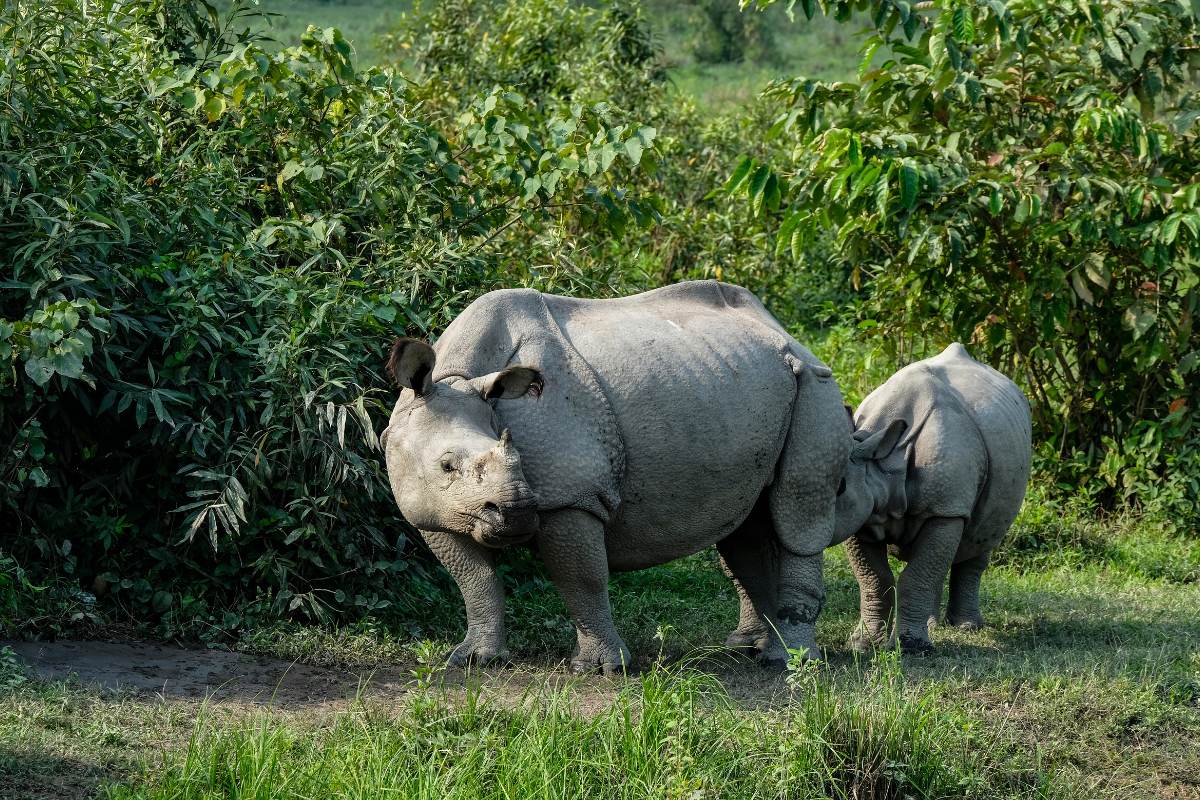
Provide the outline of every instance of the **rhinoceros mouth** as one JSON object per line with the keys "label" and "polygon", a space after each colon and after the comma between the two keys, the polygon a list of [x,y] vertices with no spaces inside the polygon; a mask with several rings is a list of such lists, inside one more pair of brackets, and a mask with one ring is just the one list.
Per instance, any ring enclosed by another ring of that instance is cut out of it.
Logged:
{"label": "rhinoceros mouth", "polygon": [[479,511],[468,515],[472,521],[472,536],[483,545],[491,547],[506,547],[524,542],[536,535],[540,528],[536,502],[523,502],[501,506],[489,503]]}

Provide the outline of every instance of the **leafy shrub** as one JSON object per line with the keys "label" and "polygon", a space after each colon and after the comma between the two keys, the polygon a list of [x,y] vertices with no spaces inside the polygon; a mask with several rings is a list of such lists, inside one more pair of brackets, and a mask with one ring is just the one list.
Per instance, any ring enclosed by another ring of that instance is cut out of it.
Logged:
{"label": "leafy shrub", "polygon": [[531,0],[522,4],[505,0],[449,0],[429,3],[415,2],[411,11],[402,16],[398,29],[386,38],[387,50],[412,71],[423,86],[422,94],[451,106],[460,106],[466,98],[497,85],[514,88],[540,104],[614,102],[627,109],[636,107],[666,79],[659,55],[637,3],[615,2],[596,8],[562,0]]}
{"label": "leafy shrub", "polygon": [[[654,135],[596,105],[579,104],[547,114],[516,93],[493,87],[464,100],[451,123],[427,109],[411,83],[393,73],[355,69],[352,49],[336,30],[309,30],[299,46],[271,55],[238,30],[247,9],[236,3],[224,18],[211,8],[156,0],[56,1],[0,7],[0,88],[9,108],[0,126],[0,250],[6,257],[0,304],[0,438],[11,444],[0,457],[0,527],[13,554],[44,572],[67,576],[173,631],[195,634],[241,625],[245,613],[315,617],[401,610],[435,590],[411,552],[383,475],[374,431],[392,396],[380,374],[384,347],[395,334],[436,331],[473,297],[504,282],[503,252],[515,242],[537,258],[567,229],[584,242],[592,229],[619,230],[651,218],[654,210],[623,189]],[[525,279],[535,286],[604,292],[613,275],[568,265]]]}
{"label": "leafy shrub", "polygon": [[1194,472],[1200,449],[1194,382],[1200,365],[1200,328],[1192,323],[1200,305],[1200,157],[1196,127],[1200,106],[1192,77],[1200,49],[1200,31],[1191,8],[1178,0],[1074,2],[908,3],[802,0],[801,7],[810,19],[818,9],[843,21],[861,13],[870,22],[858,82],[831,83],[798,79],[776,84],[766,92],[779,111],[774,130],[794,145],[788,158],[768,162],[747,156],[726,185],[777,231],[777,246],[803,260],[818,236],[832,237],[834,258],[868,297],[864,310],[900,361],[919,356],[922,344],[969,341],[977,354],[1022,380],[1033,402],[1037,438],[1064,461],[1064,479],[1107,482],[1106,501],[1135,500],[1194,519],[1200,510],[1200,486]]}
{"label": "leafy shrub", "polygon": [[776,20],[767,20],[763,14],[742,14],[739,3],[734,0],[693,0],[689,4],[695,12],[691,18],[696,31],[692,39],[691,50],[697,61],[704,63],[738,63],[750,58],[756,61],[769,61],[777,55],[773,24]]}

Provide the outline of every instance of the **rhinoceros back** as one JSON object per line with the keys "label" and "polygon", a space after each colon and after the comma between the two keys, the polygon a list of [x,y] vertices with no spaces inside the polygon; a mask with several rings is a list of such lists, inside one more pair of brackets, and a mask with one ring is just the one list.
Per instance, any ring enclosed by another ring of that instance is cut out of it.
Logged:
{"label": "rhinoceros back", "polygon": [[[479,319],[469,327],[456,320],[438,343],[438,378],[449,369],[467,378],[517,362],[538,367],[545,373],[546,390],[539,402],[498,401],[497,411],[505,425],[511,425],[527,474],[540,498],[557,506],[584,506],[598,484],[606,484],[600,515],[609,526],[610,568],[631,569],[671,560],[723,538],[744,521],[773,475],[788,432],[797,390],[808,380],[829,395],[834,422],[840,422],[840,395],[827,367],[792,339],[747,290],[710,281],[679,284],[626,298],[583,300],[521,291],[519,307],[482,298],[466,311]],[[471,343],[477,330],[486,330],[484,345]],[[486,352],[486,357],[461,357],[467,351]]]}
{"label": "rhinoceros back", "polygon": [[956,343],[924,363],[956,391],[966,404],[987,448],[988,454],[988,476],[964,534],[964,543],[986,549],[992,547],[1004,536],[1018,513],[1025,494],[1030,474],[1031,450],[1031,419],[1028,400],[1014,382],[994,369],[973,359],[961,344]]}

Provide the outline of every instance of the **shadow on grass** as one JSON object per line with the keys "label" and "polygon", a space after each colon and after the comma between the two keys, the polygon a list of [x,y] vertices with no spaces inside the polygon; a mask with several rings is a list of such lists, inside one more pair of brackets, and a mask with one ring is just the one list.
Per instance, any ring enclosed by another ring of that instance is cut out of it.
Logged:
{"label": "shadow on grass", "polygon": [[75,758],[57,756],[42,752],[6,747],[0,747],[0,797],[9,798],[67,799],[90,797],[101,783],[121,776],[95,763],[91,763]]}

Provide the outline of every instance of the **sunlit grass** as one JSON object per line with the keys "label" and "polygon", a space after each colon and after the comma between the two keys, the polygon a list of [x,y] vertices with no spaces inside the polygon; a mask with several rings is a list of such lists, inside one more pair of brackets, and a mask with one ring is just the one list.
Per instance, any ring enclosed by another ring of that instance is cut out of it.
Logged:
{"label": "sunlit grass", "polygon": [[264,715],[241,726],[219,726],[202,719],[185,751],[162,770],[139,781],[108,788],[112,800],[216,798],[487,798],[808,797],[861,798],[1042,797],[1050,791],[1050,778],[1033,763],[1022,764],[1002,756],[1007,747],[978,736],[964,722],[939,712],[935,696],[907,688],[893,657],[848,678],[854,691],[836,691],[813,670],[797,673],[794,697],[777,711],[743,714],[712,677],[687,667],[656,668],[626,687],[609,706],[592,717],[577,712],[572,689],[536,690],[505,704],[474,689],[464,697],[439,696],[435,687],[407,712],[389,716],[362,704],[319,729],[303,729]]}

